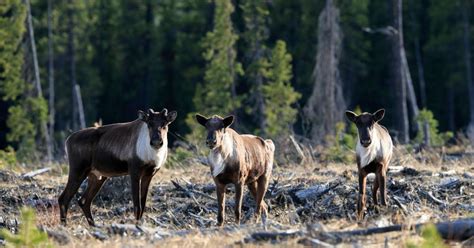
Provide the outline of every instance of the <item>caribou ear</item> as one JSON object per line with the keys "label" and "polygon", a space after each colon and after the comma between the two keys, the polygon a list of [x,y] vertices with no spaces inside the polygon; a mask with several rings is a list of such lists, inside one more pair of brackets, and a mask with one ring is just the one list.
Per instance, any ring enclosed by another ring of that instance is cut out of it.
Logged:
{"label": "caribou ear", "polygon": [[203,126],[205,126],[208,121],[208,117],[207,119],[205,116],[198,114],[195,115],[195,116],[198,123],[202,125]]}
{"label": "caribou ear", "polygon": [[166,115],[167,121],[169,123],[173,122],[176,118],[177,117],[177,113],[176,111],[173,111],[169,112],[167,116]]}
{"label": "caribou ear", "polygon": [[142,120],[143,121],[147,121],[148,117],[148,114],[147,114],[141,110],[138,110],[138,119]]}
{"label": "caribou ear", "polygon": [[149,115],[154,113],[154,110],[150,108],[147,110],[147,114]]}
{"label": "caribou ear", "polygon": [[223,119],[223,123],[225,128],[229,127],[234,121],[234,117],[235,116],[231,115],[229,116],[228,116]]}
{"label": "caribou ear", "polygon": [[381,120],[382,119],[383,119],[385,113],[385,109],[381,109],[377,110],[373,115],[374,117],[374,121],[377,122]]}
{"label": "caribou ear", "polygon": [[357,116],[358,115],[353,112],[348,110],[345,112],[346,116],[346,117],[349,121],[354,122],[356,121]]}

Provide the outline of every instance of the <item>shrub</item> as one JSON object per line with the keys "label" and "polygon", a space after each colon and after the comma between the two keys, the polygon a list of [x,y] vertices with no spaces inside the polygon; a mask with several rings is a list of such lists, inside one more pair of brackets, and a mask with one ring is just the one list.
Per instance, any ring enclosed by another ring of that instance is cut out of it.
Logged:
{"label": "shrub", "polygon": [[8,146],[5,150],[0,150],[0,169],[13,169],[17,164],[16,152],[15,151],[12,147]]}
{"label": "shrub", "polygon": [[424,139],[424,135],[423,128],[424,123],[428,123],[429,126],[430,140],[431,145],[436,146],[441,146],[445,144],[448,140],[454,136],[452,132],[448,132],[440,133],[438,129],[438,121],[434,117],[433,113],[429,110],[425,109],[422,109],[416,119],[420,125],[421,130],[417,134],[414,141],[417,143],[423,143]]}
{"label": "shrub", "polygon": [[[347,163],[354,162],[354,156],[350,151],[354,150],[356,145],[358,134],[357,128],[355,124],[351,122],[347,128],[345,122],[337,122],[335,128],[335,136],[326,136],[326,142],[329,147],[323,154],[323,160],[327,162],[340,162]],[[354,111],[357,115],[361,113],[360,107],[356,107]]]}
{"label": "shrub", "polygon": [[406,245],[409,248],[429,248],[434,247],[441,248],[446,247],[443,240],[437,230],[435,224],[431,224],[426,226],[422,229],[421,235],[423,239],[419,244],[414,244],[416,243],[412,241],[408,241]]}
{"label": "shrub", "polygon": [[348,152],[354,148],[356,143],[357,137],[357,130],[355,125],[351,124],[346,133],[346,124],[343,122],[337,122],[335,129],[335,135],[326,137],[326,141],[329,147],[324,153],[323,159],[327,162],[339,162],[348,163],[354,161],[354,157],[352,153]]}
{"label": "shrub", "polygon": [[21,220],[20,227],[17,234],[12,234],[6,229],[0,230],[0,236],[4,238],[7,243],[7,247],[53,247],[53,245],[49,242],[47,233],[41,231],[37,228],[35,223],[36,221],[34,210],[30,208],[24,207],[21,211]]}
{"label": "shrub", "polygon": [[182,147],[178,147],[169,151],[167,162],[167,168],[172,168],[178,166],[183,166],[187,164],[185,163],[191,159],[191,158],[195,157],[193,152],[189,150]]}

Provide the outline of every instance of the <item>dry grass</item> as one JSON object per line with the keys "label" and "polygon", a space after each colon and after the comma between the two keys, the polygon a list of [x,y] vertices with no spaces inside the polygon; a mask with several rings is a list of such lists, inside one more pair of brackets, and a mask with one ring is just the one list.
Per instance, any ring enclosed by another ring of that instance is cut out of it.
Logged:
{"label": "dry grass", "polygon": [[[89,228],[76,200],[72,202],[68,216],[69,225],[65,228],[59,225],[59,213],[56,200],[67,180],[67,176],[59,165],[50,173],[39,176],[30,182],[18,179],[14,182],[0,181],[0,205],[5,206],[0,212],[0,217],[8,219],[17,219],[19,206],[24,205],[33,206],[37,212],[37,223],[41,226],[67,233],[72,238],[67,247],[82,247],[86,241],[89,247],[215,247],[242,245],[244,240],[251,233],[262,229],[261,224],[255,224],[253,219],[244,221],[243,226],[234,226],[233,221],[233,211],[227,207],[227,228],[219,229],[214,228],[216,216],[214,209],[215,203],[205,198],[196,197],[196,201],[175,190],[170,181],[178,179],[183,183],[188,182],[202,190],[207,185],[213,184],[208,167],[198,164],[170,169],[164,168],[154,177],[142,226],[156,230],[154,234],[137,236],[129,233],[125,236],[115,235],[108,235],[108,239],[101,241],[94,237],[94,232],[106,229]],[[378,209],[369,208],[366,219],[360,222],[355,221],[355,194],[357,187],[356,164],[331,163],[327,164],[282,164],[274,169],[272,185],[277,182],[278,187],[293,187],[297,185],[307,187],[332,181],[343,178],[345,183],[336,189],[347,195],[337,195],[304,204],[294,204],[290,201],[285,202],[275,199],[269,200],[271,207],[268,229],[305,229],[307,224],[316,224],[326,231],[348,230],[401,223],[412,223],[453,219],[467,216],[470,213],[457,207],[457,202],[473,206],[473,183],[464,189],[465,193],[457,198],[443,199],[453,204],[449,207],[443,208],[421,197],[419,203],[408,202],[406,207],[412,212],[406,215],[396,206]],[[422,160],[403,151],[399,151],[393,164],[413,168],[420,172],[420,176],[388,175],[394,185],[416,184],[437,185],[444,179],[451,176],[462,178],[464,172],[474,174],[474,167],[470,160],[449,161]],[[133,224],[129,192],[125,188],[122,199],[111,198],[101,193],[91,207],[97,223],[105,227],[115,223]],[[409,240],[416,241],[420,239],[414,232],[401,232],[357,238],[338,244],[343,247],[359,244],[364,247],[379,247],[386,243],[396,247],[402,246]],[[335,206],[340,206],[340,216],[325,216],[322,211],[331,211],[319,208],[324,200],[328,200]],[[245,246],[299,246],[297,238],[275,243],[246,243]],[[244,207],[244,215],[253,208],[251,199]],[[227,198],[227,205],[232,203],[234,193],[230,192]],[[198,222],[191,214],[201,216],[204,224]],[[368,195],[368,206],[372,198]],[[208,195],[214,196],[215,192],[209,192]],[[367,184],[371,187],[371,179]],[[206,207],[211,211],[203,211]],[[301,208],[308,209],[301,212]]]}

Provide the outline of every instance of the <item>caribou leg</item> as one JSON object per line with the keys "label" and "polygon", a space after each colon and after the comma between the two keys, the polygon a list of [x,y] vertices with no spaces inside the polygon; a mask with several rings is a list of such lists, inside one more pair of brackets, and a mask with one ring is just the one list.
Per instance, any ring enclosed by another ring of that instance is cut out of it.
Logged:
{"label": "caribou leg", "polygon": [[104,183],[107,179],[106,177],[102,177],[98,178],[95,174],[90,173],[88,177],[88,184],[87,188],[85,192],[82,196],[79,201],[79,205],[83,211],[90,226],[95,226],[95,223],[92,216],[90,208],[92,202]]}
{"label": "caribou leg", "polygon": [[64,190],[58,198],[58,202],[60,210],[60,220],[63,225],[66,225],[67,221],[66,220],[69,204],[72,198],[77,192],[81,184],[85,179],[89,171],[83,170],[75,170],[71,168],[83,168],[87,166],[82,167],[79,163],[77,166],[70,166],[68,181]]}

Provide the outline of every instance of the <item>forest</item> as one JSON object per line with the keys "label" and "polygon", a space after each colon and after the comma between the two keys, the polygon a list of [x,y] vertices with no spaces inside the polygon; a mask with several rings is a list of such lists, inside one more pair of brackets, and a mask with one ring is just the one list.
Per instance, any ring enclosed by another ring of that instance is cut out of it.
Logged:
{"label": "forest", "polygon": [[469,1],[403,1],[403,8],[398,9],[389,1],[332,1],[330,6],[324,1],[237,1],[221,3],[206,0],[186,1],[58,1],[32,0],[29,8],[20,0],[8,0],[1,5],[2,41],[1,60],[0,148],[12,147],[30,159],[44,159],[48,149],[54,158],[62,156],[65,137],[72,132],[100,121],[105,124],[135,120],[138,110],[167,108],[178,111],[179,116],[171,129],[182,137],[189,136],[193,127],[192,113],[228,115],[237,115],[236,128],[243,132],[260,134],[273,138],[294,134],[316,144],[327,144],[325,136],[335,134],[337,122],[344,122],[344,110],[355,109],[371,112],[384,107],[387,113],[384,123],[401,144],[413,142],[422,129],[418,122],[426,113],[439,124],[435,129],[440,132],[449,132],[465,137],[474,118],[471,54],[472,32]]}
{"label": "forest", "polygon": [[[395,145],[395,171],[388,187],[391,207],[380,215],[390,219],[390,224],[404,224],[419,209],[425,209],[416,216],[423,220],[440,221],[462,217],[473,210],[472,194],[474,127],[474,83],[471,45],[474,41],[474,4],[468,0],[120,0],[0,0],[0,196],[0,205],[5,204],[20,218],[19,206],[28,205],[37,210],[39,222],[53,239],[58,223],[47,221],[59,217],[56,199],[66,182],[68,168],[64,145],[68,136],[81,129],[137,120],[139,110],[177,111],[177,119],[169,125],[168,140],[170,151],[162,178],[152,184],[153,226],[178,232],[189,227],[210,228],[217,204],[207,191],[208,167],[198,166],[206,163],[205,130],[197,123],[195,115],[236,116],[232,128],[239,132],[258,135],[275,143],[276,179],[271,180],[268,200],[275,210],[270,215],[281,223],[273,223],[275,229],[283,229],[281,222],[297,228],[322,220],[333,229],[340,229],[329,223],[336,218],[346,228],[353,219],[356,193],[355,148],[358,141],[357,127],[346,118],[345,111],[350,110],[358,114],[385,109],[385,117],[379,122],[386,127]],[[122,204],[129,205],[129,197],[109,203],[107,196],[118,193],[107,187],[130,187],[128,182],[112,181],[96,199],[102,208],[98,222],[105,222],[112,211],[115,218],[127,210],[118,210]],[[179,198],[169,207],[193,212],[193,221],[183,221],[183,215],[171,215],[156,197]],[[27,189],[34,189],[35,180],[41,185],[36,189],[46,209],[38,210],[37,200],[19,203],[12,199],[29,198]],[[297,198],[300,190],[310,189],[321,186],[324,192],[310,199]],[[259,228],[253,225],[247,229],[227,230],[235,241]],[[369,209],[364,227],[378,225],[378,209]],[[199,242],[180,240],[173,244],[198,246],[217,241],[201,233],[205,238]],[[297,242],[314,245],[311,232],[301,231],[290,239],[305,237]],[[70,230],[66,234],[83,240],[92,237],[103,240],[95,231],[80,237]],[[47,166],[37,179],[23,173]],[[7,208],[0,212],[0,227],[18,228],[2,221]],[[21,181],[19,190],[1,186]],[[117,230],[105,229],[104,236],[115,237]],[[402,235],[390,239],[395,244],[408,238]],[[418,196],[413,198],[399,192],[401,188]],[[402,181],[405,176],[417,178],[412,184]],[[331,204],[335,204],[349,213],[335,211]],[[348,242],[354,244],[355,240],[336,241],[329,239],[328,243]],[[144,231],[124,228],[127,234]],[[323,173],[307,177],[309,171]],[[296,165],[290,177],[286,171]],[[298,184],[288,188],[295,177]],[[338,200],[343,195],[352,202]],[[445,212],[447,204],[456,205]],[[156,188],[173,190],[164,193]],[[319,206],[320,214],[312,213]],[[347,182],[352,188],[343,187]]]}

